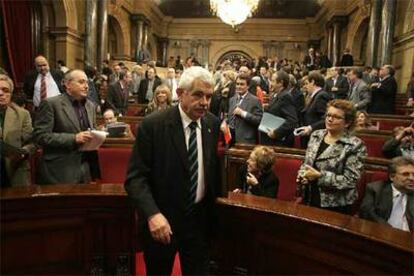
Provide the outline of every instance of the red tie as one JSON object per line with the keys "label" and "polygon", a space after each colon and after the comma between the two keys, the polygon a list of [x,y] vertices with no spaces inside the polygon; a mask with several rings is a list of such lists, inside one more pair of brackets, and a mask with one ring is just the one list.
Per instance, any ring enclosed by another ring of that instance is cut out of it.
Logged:
{"label": "red tie", "polygon": [[41,75],[41,79],[40,96],[41,100],[43,100],[47,98],[47,91],[46,84],[46,80],[44,75]]}

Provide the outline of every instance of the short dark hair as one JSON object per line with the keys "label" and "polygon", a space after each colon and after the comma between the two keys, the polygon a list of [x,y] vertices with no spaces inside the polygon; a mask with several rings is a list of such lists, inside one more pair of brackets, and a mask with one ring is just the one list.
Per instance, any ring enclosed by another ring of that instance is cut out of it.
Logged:
{"label": "short dark hair", "polygon": [[66,66],[65,62],[62,60],[58,60],[57,63],[62,66]]}
{"label": "short dark hair", "polygon": [[244,80],[245,80],[248,86],[250,85],[250,79],[249,77],[242,74],[237,76],[236,81],[239,79]]}
{"label": "short dark hair", "polygon": [[384,67],[388,69],[390,76],[394,76],[395,72],[395,70],[393,66],[391,65],[384,65]]}
{"label": "short dark hair", "polygon": [[355,68],[353,69],[351,69],[351,73],[355,75],[358,79],[362,79],[363,75],[363,73],[361,69]]}
{"label": "short dark hair", "polygon": [[388,171],[389,175],[393,175],[395,174],[398,167],[403,166],[410,165],[414,166],[414,158],[407,156],[400,156],[392,159],[390,164],[388,167]]}
{"label": "short dark hair", "polygon": [[289,86],[289,80],[290,82],[289,76],[285,71],[281,70],[280,70],[275,73],[276,77],[276,80],[278,83],[282,83],[283,87],[286,88]]}
{"label": "short dark hair", "polygon": [[324,87],[325,83],[325,81],[323,77],[319,72],[315,71],[311,71],[308,75],[308,81],[310,82],[314,81],[314,84],[319,87]]}

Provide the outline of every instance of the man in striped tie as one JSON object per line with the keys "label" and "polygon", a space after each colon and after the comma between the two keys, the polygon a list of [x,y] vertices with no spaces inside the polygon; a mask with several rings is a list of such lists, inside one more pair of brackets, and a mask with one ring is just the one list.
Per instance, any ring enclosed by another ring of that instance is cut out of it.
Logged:
{"label": "man in striped tie", "polygon": [[180,253],[181,268],[184,275],[208,275],[208,227],[214,225],[211,221],[214,199],[220,186],[219,164],[217,154],[217,145],[220,121],[213,115],[207,111],[210,100],[213,93],[214,83],[212,75],[207,70],[200,67],[191,67],[184,71],[178,86],[179,105],[145,118],[138,130],[138,134],[130,161],[125,188],[134,205],[141,211],[141,218],[146,219],[144,243],[144,255],[148,275],[170,275],[176,251]]}

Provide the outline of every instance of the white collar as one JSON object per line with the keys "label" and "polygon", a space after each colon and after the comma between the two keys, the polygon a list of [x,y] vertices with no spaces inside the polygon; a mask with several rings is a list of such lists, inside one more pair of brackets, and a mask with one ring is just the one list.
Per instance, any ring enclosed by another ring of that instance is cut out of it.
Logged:
{"label": "white collar", "polygon": [[402,195],[402,196],[406,195],[400,191],[396,188],[395,187],[393,182],[391,186],[392,188],[393,199],[394,198],[396,198]]}
{"label": "white collar", "polygon": [[[178,105],[179,109],[180,115],[184,130],[194,121],[182,110],[181,103]],[[201,119],[198,119],[196,122],[198,127],[201,129]]]}

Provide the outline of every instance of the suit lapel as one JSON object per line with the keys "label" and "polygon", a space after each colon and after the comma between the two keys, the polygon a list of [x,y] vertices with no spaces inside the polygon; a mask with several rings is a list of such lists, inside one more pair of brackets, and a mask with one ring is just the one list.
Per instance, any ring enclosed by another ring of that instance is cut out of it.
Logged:
{"label": "suit lapel", "polygon": [[406,212],[406,216],[411,233],[412,232],[414,232],[414,194],[407,194],[407,201]]}
{"label": "suit lapel", "polygon": [[213,148],[211,144],[213,140],[212,137],[212,130],[208,120],[205,117],[201,119],[202,133],[202,137],[203,155],[204,169],[207,167],[212,155],[211,154],[211,149]]}
{"label": "suit lapel", "polygon": [[391,214],[393,205],[393,200],[391,182],[387,181],[383,188],[383,192],[380,195],[379,204],[378,209],[379,207],[379,211],[382,215],[381,216],[388,220]]}
{"label": "suit lapel", "polygon": [[95,108],[94,104],[93,104],[88,100],[87,99],[85,106],[85,110],[86,108],[89,124],[90,127],[93,128],[95,127],[95,122],[94,118]]}
{"label": "suit lapel", "polygon": [[64,95],[63,98],[62,104],[62,108],[68,119],[72,124],[75,128],[77,132],[81,132],[80,125],[77,115],[76,115],[73,107],[68,97],[69,96]]}
{"label": "suit lapel", "polygon": [[182,163],[183,163],[184,167],[187,171],[189,170],[188,155],[185,138],[184,131],[181,118],[179,111],[178,106],[174,108],[173,115],[172,119],[170,123],[170,131],[172,138],[174,144],[178,152],[178,154]]}

